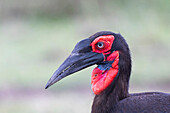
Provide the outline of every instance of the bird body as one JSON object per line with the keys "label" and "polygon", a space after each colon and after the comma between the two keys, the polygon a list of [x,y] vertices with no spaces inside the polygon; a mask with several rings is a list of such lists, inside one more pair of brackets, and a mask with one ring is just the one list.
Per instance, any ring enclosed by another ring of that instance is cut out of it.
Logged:
{"label": "bird body", "polygon": [[[149,93],[145,93],[133,94],[130,96],[120,101],[119,100],[119,104],[117,108],[120,108],[115,110],[117,111],[115,112],[122,111],[120,112],[126,111],[128,113],[166,113],[170,112],[170,103],[169,105],[170,98],[168,94],[156,92],[151,92]],[[168,100],[169,98],[169,102]],[[111,113],[113,113],[112,111]]]}
{"label": "bird body", "polygon": [[[117,99],[113,99],[114,96],[111,95],[107,96],[107,101],[101,99],[102,97],[95,97],[95,98],[92,109],[92,113],[170,113],[170,102],[169,104],[170,99],[169,95],[164,93],[154,92],[150,92],[146,93],[130,94],[126,98],[119,100]],[[98,98],[98,100],[96,99]],[[106,99],[105,97],[104,99]]]}
{"label": "bird body", "polygon": [[58,69],[53,75],[47,83],[46,88],[50,86],[63,78],[73,73],[81,70],[92,65],[97,64],[98,66],[93,70],[91,79],[92,89],[95,95],[92,107],[92,113],[170,113],[170,94],[160,93],[156,92],[144,93],[133,94],[129,94],[128,90],[129,86],[129,82],[131,71],[131,58],[130,51],[128,45],[123,37],[119,34],[107,31],[103,31],[95,34],[90,37],[79,42],[75,47],[71,54]]}

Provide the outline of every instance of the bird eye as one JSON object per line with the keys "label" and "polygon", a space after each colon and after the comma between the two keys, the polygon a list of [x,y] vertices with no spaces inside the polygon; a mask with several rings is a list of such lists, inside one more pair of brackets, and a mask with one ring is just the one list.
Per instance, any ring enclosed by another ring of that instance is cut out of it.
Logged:
{"label": "bird eye", "polygon": [[102,42],[98,42],[97,45],[97,47],[101,49],[102,48],[104,47],[104,43]]}

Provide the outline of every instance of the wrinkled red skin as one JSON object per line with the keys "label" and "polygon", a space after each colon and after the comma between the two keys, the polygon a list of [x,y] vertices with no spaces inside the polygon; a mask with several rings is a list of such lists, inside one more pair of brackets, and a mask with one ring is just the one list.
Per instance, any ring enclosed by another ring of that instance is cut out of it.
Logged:
{"label": "wrinkled red skin", "polygon": [[[118,73],[119,69],[118,62],[119,64],[119,52],[117,51],[112,52],[114,53],[107,52],[111,49],[112,45],[112,44],[114,40],[114,36],[112,35],[103,35],[105,36],[101,36],[95,39],[91,44],[93,51],[94,52],[98,53],[102,53],[104,56],[108,54],[111,54],[106,58],[105,56],[104,62],[105,61],[111,61],[115,60],[114,61],[109,69],[104,70],[104,69],[102,70],[97,67],[92,71],[91,81],[92,87],[92,91],[93,89],[94,94],[98,95],[99,94],[110,85],[115,78]],[[104,43],[104,47],[99,49],[96,45],[98,42],[102,42]]]}
{"label": "wrinkled red skin", "polygon": [[94,94],[98,95],[99,94],[106,88],[110,85],[118,73],[119,69],[118,65],[119,59],[119,53],[120,52],[117,51],[113,52],[110,56],[110,57],[112,56],[111,60],[112,59],[115,58],[115,60],[112,64],[112,67],[108,70],[101,70],[97,67],[92,71],[92,75],[91,79],[92,89],[94,93]]}

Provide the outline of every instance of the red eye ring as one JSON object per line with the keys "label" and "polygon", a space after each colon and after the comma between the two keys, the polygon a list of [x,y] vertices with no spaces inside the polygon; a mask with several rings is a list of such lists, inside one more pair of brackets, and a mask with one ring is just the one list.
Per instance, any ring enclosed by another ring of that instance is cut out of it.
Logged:
{"label": "red eye ring", "polygon": [[[95,39],[90,45],[92,47],[92,51],[98,53],[102,53],[106,52],[110,50],[112,46],[112,44],[114,40],[115,39],[113,35],[102,35],[104,36],[100,36]],[[98,46],[98,43],[101,42],[105,45],[101,46]]]}

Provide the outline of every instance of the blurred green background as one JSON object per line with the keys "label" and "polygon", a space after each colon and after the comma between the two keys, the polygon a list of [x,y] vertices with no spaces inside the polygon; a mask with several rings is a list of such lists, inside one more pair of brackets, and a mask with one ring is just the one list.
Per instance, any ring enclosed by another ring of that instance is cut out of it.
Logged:
{"label": "blurred green background", "polygon": [[53,73],[57,68],[71,52],[75,44],[82,39],[87,38],[96,32],[103,30],[107,30],[120,33],[124,36],[130,46],[133,64],[133,68],[130,83],[130,92],[158,91],[170,93],[170,20],[170,0],[143,0],[139,1],[133,0],[83,0],[11,0],[0,0],[0,81],[0,113],[90,113],[91,106],[94,96],[91,90],[90,81],[91,72],[94,67],[92,67],[76,73],[64,79],[47,90],[44,89],[46,83]]}

